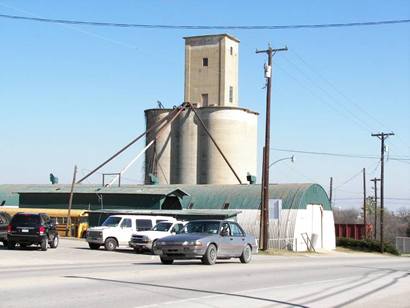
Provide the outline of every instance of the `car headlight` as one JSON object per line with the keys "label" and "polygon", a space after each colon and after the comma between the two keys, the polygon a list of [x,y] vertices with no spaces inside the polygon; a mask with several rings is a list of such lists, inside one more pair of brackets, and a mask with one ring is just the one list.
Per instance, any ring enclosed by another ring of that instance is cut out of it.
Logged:
{"label": "car headlight", "polygon": [[197,240],[195,241],[186,241],[181,244],[184,246],[201,246],[203,245],[202,242],[201,242]]}

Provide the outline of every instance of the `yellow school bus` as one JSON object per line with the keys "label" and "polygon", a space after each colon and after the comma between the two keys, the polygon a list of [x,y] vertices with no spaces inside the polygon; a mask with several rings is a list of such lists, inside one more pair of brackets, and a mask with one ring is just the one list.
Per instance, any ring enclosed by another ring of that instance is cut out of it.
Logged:
{"label": "yellow school bus", "polygon": [[[60,236],[65,236],[66,232],[67,224],[68,210],[58,209],[31,208],[14,208],[0,207],[0,211],[8,212],[11,216],[19,212],[32,213],[45,213],[56,223],[56,227],[58,232]],[[88,228],[88,213],[84,210],[70,210],[71,224],[71,234],[76,237],[81,238],[85,237],[85,234]]]}

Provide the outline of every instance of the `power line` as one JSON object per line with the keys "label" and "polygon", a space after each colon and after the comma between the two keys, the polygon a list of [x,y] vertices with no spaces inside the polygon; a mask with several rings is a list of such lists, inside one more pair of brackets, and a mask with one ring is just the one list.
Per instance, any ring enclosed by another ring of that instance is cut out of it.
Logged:
{"label": "power line", "polygon": [[[272,150],[282,152],[291,152],[304,154],[315,155],[328,156],[341,157],[352,158],[373,159],[379,159],[379,157],[372,155],[365,155],[351,154],[341,153],[321,152],[312,151],[296,150],[290,149],[274,148],[270,148],[270,150]],[[390,157],[389,160],[404,161],[410,161],[410,158],[403,156],[396,156],[394,157]]]}
{"label": "power line", "polygon": [[[301,63],[316,75],[322,80],[328,84],[340,97],[344,98],[345,101],[353,106],[359,111],[363,114],[367,116],[379,125],[383,126],[383,127],[387,128],[387,125],[382,122],[371,114],[369,111],[362,107],[356,102],[350,98],[344,93],[339,89],[337,88],[335,84],[328,80],[323,74],[318,71],[310,64],[300,55],[294,50],[290,52],[295,55]],[[409,147],[404,144],[404,143],[400,145],[403,145],[406,149]],[[296,66],[296,64],[288,60],[290,63]],[[286,55],[285,58],[286,60]]]}
{"label": "power line", "polygon": [[9,19],[31,21],[49,23],[96,26],[109,27],[132,28],[161,29],[180,29],[203,30],[275,30],[298,29],[309,28],[307,29],[328,28],[353,27],[362,26],[374,26],[410,23],[410,19],[402,19],[360,22],[340,23],[314,24],[277,25],[251,25],[247,26],[243,25],[230,25],[226,26],[218,25],[177,25],[155,24],[145,24],[123,23],[105,22],[83,21],[77,20],[55,19],[34,17],[0,14],[0,17]]}
{"label": "power line", "polygon": [[285,58],[286,61],[296,68],[299,73],[314,86],[326,95],[328,98],[325,103],[328,104],[328,102],[335,106],[334,110],[338,113],[343,114],[348,120],[353,120],[368,132],[372,131],[372,127],[370,126],[355,113],[348,108],[343,104],[339,104],[336,102],[341,100],[331,93],[314,80],[304,71],[295,63],[286,57]]}

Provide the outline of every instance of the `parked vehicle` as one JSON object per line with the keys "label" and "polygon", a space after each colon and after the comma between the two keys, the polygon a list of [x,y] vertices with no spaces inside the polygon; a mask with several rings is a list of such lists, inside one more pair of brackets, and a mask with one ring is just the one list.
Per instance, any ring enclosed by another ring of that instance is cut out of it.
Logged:
{"label": "parked vehicle", "polygon": [[1,211],[0,214],[0,240],[3,244],[3,246],[7,246],[7,232],[8,226],[10,222],[11,218],[11,216],[6,212]]}
{"label": "parked vehicle", "polygon": [[59,241],[59,237],[54,223],[47,214],[42,213],[38,214],[28,213],[18,213],[13,216],[8,226],[7,243],[8,249],[13,249],[17,243],[22,248],[32,245],[39,245],[43,251],[47,250],[47,244],[52,248],[57,248]]}
{"label": "parked vehicle", "polygon": [[104,246],[106,250],[111,251],[115,250],[118,247],[129,247],[129,242],[133,232],[149,230],[156,224],[163,221],[175,221],[175,218],[171,217],[161,216],[135,215],[111,215],[103,222],[102,226],[89,228],[87,232],[86,239],[91,249],[99,249],[100,246]]}
{"label": "parked vehicle", "polygon": [[186,222],[176,221],[173,222],[169,221],[161,222],[155,225],[151,230],[145,231],[141,231],[133,234],[129,242],[129,246],[133,248],[136,252],[149,251],[153,251],[153,247],[158,239],[162,238],[169,235],[175,234],[182,230]]}
{"label": "parked vehicle", "polygon": [[201,259],[203,264],[211,265],[215,263],[217,259],[239,258],[242,263],[247,263],[251,261],[252,257],[252,253],[257,253],[258,249],[255,238],[251,235],[247,235],[240,226],[236,222],[219,220],[200,220],[187,223],[180,233],[165,237],[157,241],[154,247],[154,252],[160,255],[161,262],[164,264],[172,264],[175,259]]}

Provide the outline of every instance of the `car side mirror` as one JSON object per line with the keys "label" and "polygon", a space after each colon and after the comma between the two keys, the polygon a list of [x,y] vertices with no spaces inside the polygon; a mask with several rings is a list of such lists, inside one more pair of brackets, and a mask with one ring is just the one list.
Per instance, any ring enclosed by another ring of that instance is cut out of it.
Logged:
{"label": "car side mirror", "polygon": [[171,232],[171,235],[176,235],[176,234],[175,230],[174,232]]}

